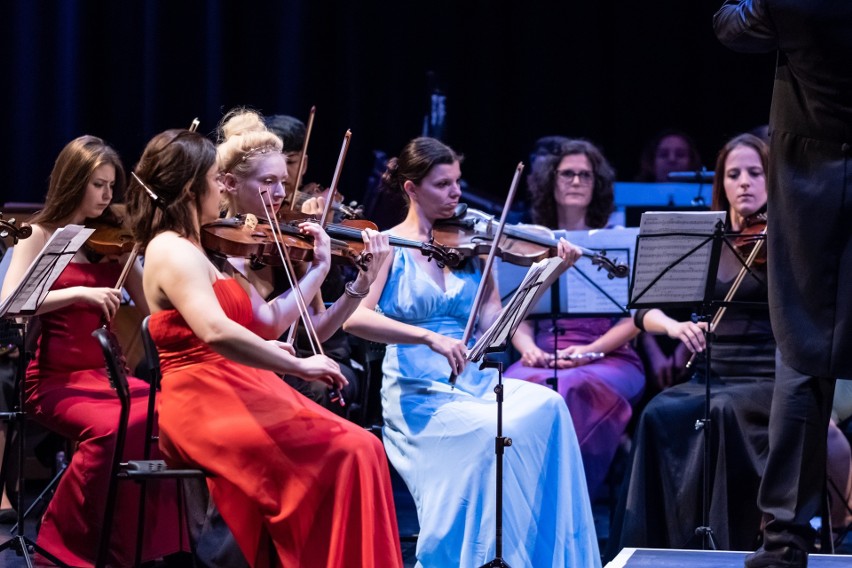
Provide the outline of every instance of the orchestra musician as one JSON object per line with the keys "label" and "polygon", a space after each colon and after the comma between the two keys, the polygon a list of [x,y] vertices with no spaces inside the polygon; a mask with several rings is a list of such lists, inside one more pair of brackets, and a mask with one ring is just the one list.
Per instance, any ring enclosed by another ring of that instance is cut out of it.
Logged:
{"label": "orchestra musician", "polygon": [[[557,391],[566,401],[578,436],[590,496],[594,499],[606,476],[614,455],[632,415],[632,406],[642,395],[646,378],[642,363],[628,342],[636,335],[630,318],[565,318],[523,322],[513,338],[521,359],[506,370],[505,376],[545,384],[555,378]],[[553,229],[572,230],[588,230],[606,227],[613,208],[613,187],[615,172],[597,147],[586,140],[553,138],[548,152],[538,154],[528,178],[533,222]],[[590,358],[588,354],[603,354],[602,358]]]}
{"label": "orchestra musician", "polygon": [[[286,120],[279,116],[269,123],[275,125],[284,137],[279,136],[265,125],[262,117],[254,111],[238,108],[226,114],[220,124],[217,157],[222,173],[222,201],[227,217],[250,214],[255,216],[262,222],[268,222],[267,217],[275,219],[289,196],[299,160],[298,153],[304,141],[305,129],[297,119]],[[339,281],[343,274],[338,267],[321,261],[328,245],[326,233],[315,224],[310,224],[318,237],[314,243],[314,260],[305,271],[303,262],[299,287],[302,291],[325,355],[336,362],[346,381],[339,393],[345,403],[331,399],[329,386],[319,381],[309,381],[292,374],[285,375],[284,380],[300,393],[338,415],[348,417],[353,401],[358,400],[359,377],[350,365],[351,349],[346,335],[340,328],[343,322],[359,304],[361,291],[369,289],[382,261],[389,251],[386,236],[368,229],[365,236],[366,250],[375,256],[365,272],[360,270],[347,289],[344,282],[338,282],[342,292],[332,306],[326,310],[321,290],[327,287],[331,276]],[[208,506],[196,547],[198,559],[205,567],[237,568],[245,563],[229,529],[211,501]],[[280,262],[273,266],[238,257],[214,257],[219,268],[236,279],[247,292],[254,290],[268,300],[284,294],[290,295],[288,279]],[[312,354],[305,333],[305,326],[300,324],[296,342],[297,354],[308,357]],[[256,150],[251,158],[243,159],[251,148],[269,148],[266,152]]]}
{"label": "orchestra musician", "polygon": [[[163,373],[160,412],[161,446],[171,464],[186,464],[206,470],[211,495],[250,565],[315,566],[401,566],[401,557],[387,463],[380,443],[373,435],[317,405],[287,386],[276,374],[291,374],[339,388],[346,382],[335,363],[321,354],[297,359],[290,345],[274,340],[294,321],[289,295],[265,301],[261,293],[220,272],[206,257],[200,242],[201,226],[218,219],[222,175],[213,144],[198,133],[171,129],[155,136],[145,148],[128,191],[128,208],[136,237],[145,249],[144,289],[151,311],[150,331],[158,350]],[[329,261],[328,241],[315,225],[302,228],[315,239],[314,267],[304,278],[320,283]],[[232,157],[244,165],[280,153],[280,140],[273,137]],[[269,183],[280,186],[282,175]]]}
{"label": "orchestra musician", "polygon": [[[764,247],[753,262],[715,326],[710,365],[710,422],[706,427],[712,439],[709,471],[708,518],[715,548],[726,550],[747,550],[756,548],[763,518],[755,499],[767,460],[769,415],[775,379],[775,343],[767,308],[766,251]],[[691,427],[704,416],[706,376],[704,323],[675,320],[659,309],[641,309],[634,314],[637,326],[655,334],[664,334],[683,343],[696,356],[691,380],[666,389],[652,399],[642,413],[634,438],[633,458],[613,526],[611,554],[624,547],[678,548],[695,547],[702,543],[694,538],[694,529],[703,525],[702,490],[704,442],[702,432]],[[727,230],[736,251],[723,245],[716,282],[716,300],[724,300],[743,266],[735,255],[747,260],[751,247],[766,245],[747,236],[759,234],[766,226],[768,148],[764,142],[751,134],[742,134],[729,140],[718,154],[713,181],[713,209],[727,211]],[[837,443],[835,459],[849,461],[849,445]],[[834,509],[839,524],[846,525],[845,503]],[[842,442],[842,434],[833,426],[833,437]],[[849,482],[848,478],[835,480],[844,489]]]}
{"label": "orchestra musician", "polygon": [[[264,222],[268,211],[274,219],[291,194],[299,160],[298,153],[304,141],[305,129],[297,119],[286,120],[280,115],[273,116],[266,127],[260,114],[244,109],[236,109],[224,117],[220,129],[219,161],[226,173],[223,177],[226,217],[251,213]],[[311,265],[301,286],[325,353],[338,363],[348,382],[340,393],[345,401],[357,401],[360,389],[359,377],[350,365],[352,351],[347,338],[340,328],[357,306],[375,278],[382,261],[389,252],[387,238],[368,228],[365,235],[366,251],[374,257],[365,270],[346,271],[340,265],[322,266],[327,272],[323,275]],[[259,265],[243,258],[230,258],[223,269],[238,276],[238,280],[257,289],[265,298],[276,296],[290,287],[280,266]],[[328,389],[320,383],[306,381],[289,375],[285,380],[304,395],[337,413],[346,416],[351,405],[342,406],[336,401],[330,400]],[[281,147],[281,151],[244,161],[238,159],[247,149],[265,143]],[[297,344],[300,353],[308,354],[305,337],[299,337]],[[331,293],[334,302],[327,310],[323,299]],[[277,132],[283,133],[287,145],[274,140]],[[351,284],[344,281],[345,273],[356,272]],[[258,187],[264,187],[266,197],[260,198]]]}
{"label": "orchestra musician", "polygon": [[[495,556],[495,459],[493,437],[496,431],[495,369],[481,370],[466,364],[463,331],[482,275],[478,257],[469,259],[463,268],[442,267],[407,249],[397,247],[385,262],[368,295],[343,327],[364,338],[388,344],[383,365],[383,436],[387,455],[409,488],[416,505],[420,529],[416,552],[419,566],[479,566]],[[548,388],[523,381],[506,380],[503,416],[504,433],[515,441],[504,457],[503,488],[503,530],[506,562],[513,566],[601,566],[577,440],[563,399]],[[435,221],[452,216],[460,197],[461,157],[439,140],[423,137],[409,141],[398,157],[390,160],[382,180],[389,188],[405,196],[410,205],[405,220],[390,231],[393,235],[419,241],[429,240]],[[478,318],[480,330],[496,319],[501,304],[493,280]],[[574,262],[581,251],[562,240],[558,250],[567,265]],[[451,373],[458,375],[454,387],[448,382]]]}
{"label": "orchestra musician", "polygon": [[[110,387],[100,346],[90,333],[114,318],[121,302],[121,290],[116,287],[127,255],[117,259],[88,250],[83,246],[56,281],[37,312],[41,325],[37,350],[26,371],[26,409],[35,420],[74,443],[76,450],[42,518],[37,544],[63,562],[73,566],[94,565],[102,527],[121,403]],[[72,140],[59,153],[50,176],[44,209],[31,218],[33,234],[17,243],[0,295],[4,300],[18,285],[32,262],[55,231],[67,225],[94,222],[118,223],[110,207],[114,194],[124,190],[125,172],[118,154],[100,138],[86,135]],[[180,551],[176,497],[173,484],[154,484],[147,490],[145,541],[141,559],[152,560]],[[109,565],[130,566],[134,560],[140,488],[134,484],[119,484],[116,507],[125,517],[113,528],[108,558]],[[149,385],[129,376],[131,402],[125,451],[128,456],[142,456]],[[125,285],[137,308],[147,313],[147,305],[142,291],[141,268],[135,260]]]}

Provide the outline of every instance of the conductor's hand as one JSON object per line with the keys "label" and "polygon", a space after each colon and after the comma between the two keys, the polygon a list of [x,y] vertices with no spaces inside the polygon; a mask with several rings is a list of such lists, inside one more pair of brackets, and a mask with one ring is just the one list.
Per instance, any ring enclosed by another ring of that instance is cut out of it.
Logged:
{"label": "conductor's hand", "polygon": [[545,368],[551,366],[552,360],[553,360],[552,355],[545,352],[536,346],[534,346],[522,352],[520,360],[524,366],[531,367]]}
{"label": "conductor's hand", "polygon": [[694,323],[690,321],[684,322],[675,322],[667,327],[666,331],[670,338],[679,340],[693,353],[702,352],[705,347],[705,337],[704,332],[707,328],[707,322]]}
{"label": "conductor's hand", "polygon": [[348,385],[348,381],[340,371],[339,365],[336,362],[324,355],[315,355],[310,357],[299,359],[300,367],[299,376],[308,381],[318,381],[327,384],[328,386],[340,389]]}
{"label": "conductor's hand", "polygon": [[446,357],[451,369],[452,373],[457,376],[461,374],[468,362],[466,358],[466,354],[467,350],[465,344],[460,340],[447,337],[433,332],[428,339],[427,345],[434,351]]}
{"label": "conductor's hand", "polygon": [[101,307],[104,316],[107,320],[111,320],[116,314],[121,302],[121,293],[120,289],[113,288],[99,287],[98,288],[81,286],[77,288],[77,293],[79,300],[92,305]]}
{"label": "conductor's hand", "polygon": [[557,254],[567,265],[567,267],[571,267],[582,255],[582,250],[568,241],[564,238],[560,238],[557,247]]}

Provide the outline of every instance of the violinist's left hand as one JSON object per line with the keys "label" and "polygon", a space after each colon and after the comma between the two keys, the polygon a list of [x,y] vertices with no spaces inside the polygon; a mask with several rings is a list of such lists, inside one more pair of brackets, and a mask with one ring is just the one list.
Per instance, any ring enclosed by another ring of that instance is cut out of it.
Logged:
{"label": "violinist's left hand", "polygon": [[368,287],[374,282],[391,250],[388,236],[378,231],[368,228],[361,232],[362,239],[364,243],[364,253],[372,253],[372,258],[367,267],[367,269],[358,276],[365,278]]}
{"label": "violinist's left hand", "polygon": [[572,266],[582,255],[581,249],[571,243],[564,238],[560,238],[558,243],[557,252],[558,256],[566,263],[568,267]]}
{"label": "violinist's left hand", "polygon": [[324,196],[319,196],[317,197],[311,197],[304,201],[301,207],[301,212],[310,215],[318,217],[322,214],[325,207],[326,200]]}
{"label": "violinist's left hand", "polygon": [[304,233],[313,237],[314,241],[313,266],[321,266],[330,267],[331,259],[330,238],[323,228],[319,224],[312,222],[303,222],[299,224],[299,229]]}

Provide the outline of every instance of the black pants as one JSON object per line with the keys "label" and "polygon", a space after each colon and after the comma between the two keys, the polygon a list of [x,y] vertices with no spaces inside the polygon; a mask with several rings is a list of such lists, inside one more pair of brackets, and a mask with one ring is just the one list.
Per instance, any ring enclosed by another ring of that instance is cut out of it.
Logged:
{"label": "black pants", "polygon": [[764,533],[764,547],[767,551],[787,547],[807,551],[812,547],[816,535],[809,522],[821,512],[826,476],[827,430],[830,418],[836,379],[804,375],[784,363],[780,351],[776,351],[776,376],[769,425],[769,452],[766,467],[758,496],[758,505],[769,518]]}

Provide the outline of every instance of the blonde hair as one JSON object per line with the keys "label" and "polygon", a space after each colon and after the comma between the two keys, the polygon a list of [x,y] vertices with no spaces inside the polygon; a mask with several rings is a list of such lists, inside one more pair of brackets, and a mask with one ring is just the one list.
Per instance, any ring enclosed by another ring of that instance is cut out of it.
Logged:
{"label": "blonde hair", "polygon": [[283,145],[281,139],[267,128],[261,115],[254,111],[244,108],[236,108],[227,113],[222,119],[218,130],[219,142],[217,149],[217,158],[220,171],[227,173],[231,173],[240,178],[246,177],[252,169],[251,158],[272,152],[281,153]]}

